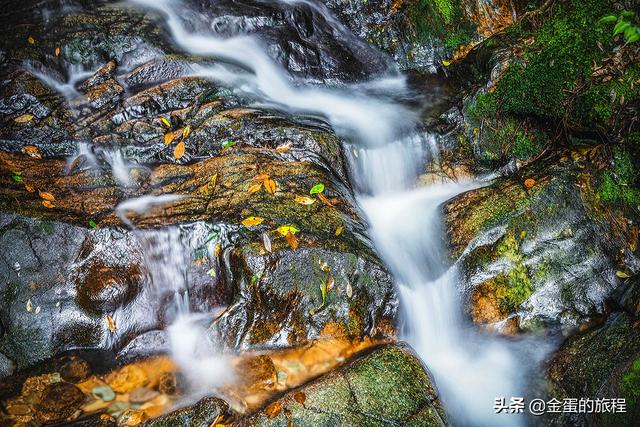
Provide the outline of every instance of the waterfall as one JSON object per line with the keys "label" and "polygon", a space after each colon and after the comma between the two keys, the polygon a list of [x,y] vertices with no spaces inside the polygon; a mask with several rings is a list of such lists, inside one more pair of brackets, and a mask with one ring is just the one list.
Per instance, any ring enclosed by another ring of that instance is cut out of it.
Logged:
{"label": "waterfall", "polygon": [[[400,102],[408,93],[403,76],[393,70],[373,82],[345,85],[339,88],[311,86],[295,80],[268,55],[265,47],[257,38],[246,36],[225,38],[192,32],[182,16],[188,6],[167,0],[129,0],[137,5],[158,11],[165,17],[169,31],[176,45],[190,54],[216,59],[215,65],[195,65],[192,74],[210,79],[252,99],[256,104],[289,113],[315,116],[329,123],[347,145],[353,182],[359,194],[358,199],[370,223],[370,233],[378,250],[396,278],[403,309],[403,338],[412,345],[433,373],[446,408],[454,422],[461,425],[516,425],[524,422],[524,415],[494,415],[494,398],[522,395],[521,380],[532,363],[518,359],[522,354],[499,339],[475,332],[463,318],[456,284],[459,279],[455,267],[447,268],[439,206],[446,200],[479,183],[445,183],[416,188],[416,181],[427,160],[438,157],[433,137],[419,131],[417,114]],[[179,339],[174,342],[174,356],[185,361],[194,361],[188,342],[194,342],[191,328],[183,328]],[[203,14],[189,13],[190,19],[206,19]],[[329,13],[318,4],[313,13]],[[330,16],[326,22],[336,22]]]}

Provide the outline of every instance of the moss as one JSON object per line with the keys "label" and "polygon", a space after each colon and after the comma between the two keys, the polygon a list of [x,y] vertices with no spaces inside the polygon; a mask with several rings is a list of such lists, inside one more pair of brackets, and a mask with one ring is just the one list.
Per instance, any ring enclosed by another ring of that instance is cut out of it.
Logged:
{"label": "moss", "polygon": [[461,45],[469,43],[475,34],[475,25],[465,18],[463,11],[463,5],[461,0],[418,0],[410,3],[407,12],[409,20],[413,27],[414,39],[419,42],[427,40],[431,38],[437,38],[443,40],[445,46],[449,49],[454,50]]}
{"label": "moss", "polygon": [[523,264],[524,258],[519,251],[519,244],[513,233],[509,232],[501,239],[496,248],[496,255],[509,261],[514,267],[504,274],[500,275],[493,280],[496,286],[496,294],[503,309],[509,312],[513,312],[532,294],[533,290],[527,267]]}
{"label": "moss", "polygon": [[640,400],[640,358],[637,358],[632,364],[628,371],[624,375],[622,379],[622,389],[625,397],[629,406],[634,407]]}
{"label": "moss", "polygon": [[613,167],[609,170],[603,172],[600,177],[599,181],[598,193],[601,201],[609,204],[628,205],[635,206],[640,205],[640,189],[638,188],[637,173],[632,156],[629,151],[617,147],[614,151]]}

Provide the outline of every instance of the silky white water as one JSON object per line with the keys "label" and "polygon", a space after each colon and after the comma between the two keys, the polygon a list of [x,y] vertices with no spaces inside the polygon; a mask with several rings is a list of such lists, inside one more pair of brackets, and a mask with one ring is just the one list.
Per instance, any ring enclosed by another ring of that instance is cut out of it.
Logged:
{"label": "silky white water", "polygon": [[[375,245],[397,280],[403,315],[403,338],[413,346],[432,372],[446,408],[455,423],[462,425],[517,425],[524,421],[519,415],[494,415],[493,404],[496,397],[522,395],[523,383],[517,379],[523,377],[527,362],[519,359],[514,349],[498,339],[477,332],[463,319],[456,284],[458,279],[455,267],[448,268],[444,249],[439,206],[445,201],[476,184],[445,183],[416,188],[416,181],[427,160],[437,156],[433,138],[417,131],[417,114],[396,100],[408,94],[403,77],[394,70],[376,81],[335,88],[312,86],[295,80],[268,55],[265,47],[256,37],[242,36],[223,39],[209,33],[196,33],[189,30],[180,14],[185,12],[186,6],[174,1],[160,0],[130,0],[134,4],[162,12],[175,43],[188,53],[218,60],[217,64],[193,66],[193,73],[208,78],[251,98],[257,104],[289,113],[315,116],[329,123],[346,142],[355,186],[360,194],[359,201],[370,223],[370,232]],[[201,365],[202,351],[193,352],[193,324],[179,320],[172,327],[179,331],[173,351],[180,364],[194,375],[207,369]],[[200,13],[189,13],[190,19],[208,19]],[[314,13],[327,13],[325,8],[318,6]]]}

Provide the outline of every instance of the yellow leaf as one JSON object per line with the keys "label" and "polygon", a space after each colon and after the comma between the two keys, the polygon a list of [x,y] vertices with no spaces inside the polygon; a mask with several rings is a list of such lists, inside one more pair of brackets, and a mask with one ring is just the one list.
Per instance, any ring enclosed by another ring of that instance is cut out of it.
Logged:
{"label": "yellow leaf", "polygon": [[536,183],[535,179],[529,178],[524,181],[525,188],[532,188]]}
{"label": "yellow leaf", "polygon": [[322,194],[321,193],[317,193],[318,197],[322,202],[328,206],[333,206],[332,202]]}
{"label": "yellow leaf", "polygon": [[30,121],[35,117],[31,114],[26,113],[15,118],[14,121],[17,123],[25,123]]}
{"label": "yellow leaf", "polygon": [[175,146],[174,151],[174,158],[177,160],[183,157],[185,153],[185,145],[183,141],[181,141]]}
{"label": "yellow leaf", "polygon": [[174,140],[175,136],[174,132],[170,131],[164,135],[164,141],[165,145],[168,145]]}
{"label": "yellow leaf", "polygon": [[169,128],[170,127],[171,127],[170,121],[163,117],[161,117],[161,121],[165,126]]}
{"label": "yellow leaf", "polygon": [[220,254],[221,248],[221,244],[219,243],[217,243],[214,250],[214,256],[216,256],[216,257]]}
{"label": "yellow leaf", "polygon": [[288,244],[294,250],[298,248],[299,244],[298,240],[297,239],[294,234],[290,233],[289,233],[285,236]]}
{"label": "yellow leaf", "polygon": [[210,185],[212,192],[215,188],[217,181],[218,174],[216,173],[211,177],[210,184]]}
{"label": "yellow leaf", "polygon": [[185,139],[188,137],[191,131],[191,127],[189,125],[185,127],[182,132],[182,138]]}
{"label": "yellow leaf", "polygon": [[29,298],[26,304],[26,308],[27,312],[31,312],[33,307],[32,303],[30,298]]}
{"label": "yellow leaf", "polygon": [[116,326],[116,322],[115,321],[111,315],[107,315],[106,318],[107,325],[110,332],[115,332],[117,328]]}
{"label": "yellow leaf", "polygon": [[298,228],[292,225],[284,225],[277,228],[277,232],[286,237],[288,233],[289,234],[295,234],[300,231],[299,230]]}
{"label": "yellow leaf", "polygon": [[445,67],[447,67],[451,65],[451,61],[443,60],[442,63]]}
{"label": "yellow leaf", "polygon": [[34,38],[35,37],[29,36],[27,40],[29,44],[34,45],[36,41]]}
{"label": "yellow leaf", "polygon": [[281,146],[276,147],[275,152],[282,153],[290,151],[292,144],[290,143],[286,143],[288,144],[279,145]]}
{"label": "yellow leaf", "polygon": [[257,181],[262,182],[270,178],[268,174],[258,174],[260,175],[256,175],[253,179]]}
{"label": "yellow leaf", "polygon": [[25,188],[28,192],[32,193],[36,191],[34,187],[30,185],[26,184],[25,183]]}
{"label": "yellow leaf", "polygon": [[43,206],[47,208],[54,208],[54,204],[51,201],[47,200],[43,200],[42,203]]}
{"label": "yellow leaf", "polygon": [[295,196],[295,201],[300,204],[306,205],[310,205],[314,203],[315,203],[315,199],[312,198],[307,196]]}
{"label": "yellow leaf", "polygon": [[260,190],[262,186],[262,183],[258,183],[258,184],[251,185],[247,191],[251,194],[256,192]]}
{"label": "yellow leaf", "polygon": [[55,56],[59,56],[61,52],[61,51],[60,47],[56,47],[54,52],[55,54]]}
{"label": "yellow leaf", "polygon": [[265,189],[268,193],[273,194],[275,193],[276,189],[277,186],[275,181],[271,179],[266,179],[264,182]]}
{"label": "yellow leaf", "polygon": [[616,271],[616,276],[623,279],[629,278],[630,276],[629,274],[623,271]]}
{"label": "yellow leaf", "polygon": [[327,280],[325,287],[327,292],[331,291],[334,285],[334,280],[332,276],[330,275]]}
{"label": "yellow leaf", "polygon": [[39,191],[39,196],[43,199],[49,201],[54,201],[55,199],[54,195],[50,193],[41,191]]}
{"label": "yellow leaf", "polygon": [[335,236],[340,236],[344,230],[344,227],[342,226],[340,226],[336,228],[335,232]]}
{"label": "yellow leaf", "polygon": [[242,225],[249,227],[261,224],[264,220],[263,218],[254,216],[251,216],[246,218],[242,221]]}
{"label": "yellow leaf", "polygon": [[38,149],[35,146],[31,145],[27,145],[29,146],[25,146],[22,148],[22,152],[30,156],[35,158],[40,159],[42,156]]}

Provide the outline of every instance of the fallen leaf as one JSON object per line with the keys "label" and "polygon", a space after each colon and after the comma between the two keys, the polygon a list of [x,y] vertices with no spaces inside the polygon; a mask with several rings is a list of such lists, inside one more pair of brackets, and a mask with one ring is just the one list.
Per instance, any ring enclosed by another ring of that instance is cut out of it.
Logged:
{"label": "fallen leaf", "polygon": [[174,158],[177,160],[183,157],[185,153],[185,145],[183,141],[181,141],[175,146],[174,151]]}
{"label": "fallen leaf", "polygon": [[264,182],[265,189],[268,193],[273,194],[275,194],[276,188],[277,186],[276,181],[275,181],[271,179],[266,179]]}
{"label": "fallen leaf", "polygon": [[17,172],[17,171],[12,173],[12,179],[17,183],[21,183],[23,182],[23,178],[21,176],[22,172]]}
{"label": "fallen leaf", "polygon": [[303,205],[310,205],[314,203],[315,203],[315,199],[312,198],[307,196],[295,196],[295,202],[296,202]]}
{"label": "fallen leaf", "polygon": [[42,203],[43,206],[47,208],[54,208],[54,204],[51,201],[47,200],[43,200]]}
{"label": "fallen leaf", "polygon": [[262,235],[263,244],[266,251],[268,252],[272,252],[272,243],[270,238],[267,232],[264,232]]}
{"label": "fallen leaf", "polygon": [[263,182],[268,179],[269,179],[269,175],[267,174],[259,174],[254,177],[253,180],[261,182]]}
{"label": "fallen leaf", "polygon": [[334,284],[334,280],[332,276],[330,275],[327,280],[326,285],[327,292],[331,291],[333,288]]}
{"label": "fallen leaf", "polygon": [[442,60],[442,62],[443,66],[447,67],[451,65],[451,61],[446,60]]}
{"label": "fallen leaf", "polygon": [[26,184],[25,185],[25,189],[30,193],[32,193],[36,191],[34,187],[30,185]]}
{"label": "fallen leaf", "polygon": [[95,228],[97,227],[97,223],[93,220],[89,220],[88,223],[89,227],[91,228]]}
{"label": "fallen leaf", "polygon": [[111,315],[107,315],[106,318],[107,326],[110,332],[114,333],[116,330],[117,329],[115,320],[113,318]]}
{"label": "fallen leaf", "polygon": [[335,235],[336,237],[341,235],[343,233],[344,229],[344,227],[342,226],[338,226],[340,227],[337,227],[335,231]]}
{"label": "fallen leaf", "polygon": [[27,114],[23,114],[15,118],[14,121],[17,123],[25,123],[31,121],[34,117],[32,114],[26,113]]}
{"label": "fallen leaf", "polygon": [[255,216],[251,216],[246,218],[241,222],[243,226],[249,227],[261,224],[264,220],[263,218]]}
{"label": "fallen leaf", "polygon": [[214,190],[217,182],[218,175],[216,172],[211,178],[210,182],[210,186],[212,191]]}
{"label": "fallen leaf", "polygon": [[234,146],[235,144],[236,146],[236,142],[231,140],[227,140],[221,144],[222,148],[229,148]]}
{"label": "fallen leaf", "polygon": [[619,278],[625,279],[630,277],[631,276],[627,273],[623,271],[616,271],[616,276]]}
{"label": "fallen leaf", "polygon": [[22,148],[22,152],[34,158],[40,159],[42,156],[38,149],[35,146],[31,145],[27,145]]}
{"label": "fallen leaf", "polygon": [[350,283],[347,283],[346,292],[347,297],[350,298],[352,297],[353,293],[353,289]]}
{"label": "fallen leaf", "polygon": [[535,179],[529,178],[524,181],[524,186],[529,189],[530,188],[532,188],[536,183]]}
{"label": "fallen leaf", "polygon": [[294,250],[298,248],[299,244],[298,240],[297,239],[292,233],[288,233],[285,237],[289,246]]}
{"label": "fallen leaf", "polygon": [[304,392],[296,392],[293,397],[295,401],[299,403],[300,404],[304,404],[306,400],[306,396]]}
{"label": "fallen leaf", "polygon": [[245,164],[240,166],[243,168],[248,169],[256,169],[257,167],[257,165],[255,164]]}
{"label": "fallen leaf", "polygon": [[298,228],[293,225],[284,225],[277,228],[277,232],[281,234],[282,236],[286,236],[289,234],[295,234],[300,231],[299,230]]}
{"label": "fallen leaf", "polygon": [[170,121],[165,118],[166,117],[161,117],[161,119],[160,119],[163,124],[168,128],[172,127],[171,126],[171,125]]}
{"label": "fallen leaf", "polygon": [[43,199],[49,201],[54,201],[55,199],[54,195],[50,193],[41,191],[39,191],[39,196]]}
{"label": "fallen leaf", "polygon": [[322,183],[317,183],[319,184],[315,184],[310,190],[310,195],[318,194],[323,192],[325,188],[324,184]]}
{"label": "fallen leaf", "polygon": [[60,55],[61,51],[60,47],[56,47],[54,53],[56,57]]}
{"label": "fallen leaf", "polygon": [[27,39],[28,43],[32,45],[34,45],[36,41],[34,38],[35,37],[29,36]]}
{"label": "fallen leaf", "polygon": [[168,131],[164,136],[164,141],[165,145],[168,145],[174,140],[175,136],[174,132],[172,131]]}
{"label": "fallen leaf", "polygon": [[221,251],[221,244],[219,243],[217,243],[214,250],[214,255],[215,257],[219,256],[219,255]]}
{"label": "fallen leaf", "polygon": [[322,194],[318,193],[318,197],[322,202],[328,206],[333,206],[332,202]]}
{"label": "fallen leaf", "polygon": [[37,315],[41,312],[41,307],[39,306],[37,306],[34,311],[34,314]]}
{"label": "fallen leaf", "polygon": [[30,298],[27,300],[26,307],[27,312],[31,312],[33,307],[31,299]]}
{"label": "fallen leaf", "polygon": [[292,144],[290,143],[286,143],[288,144],[279,145],[281,146],[276,147],[275,152],[282,153],[290,151]]}
{"label": "fallen leaf", "polygon": [[191,132],[191,128],[189,125],[185,127],[182,132],[182,138],[185,139],[188,137]]}
{"label": "fallen leaf", "polygon": [[262,188],[262,183],[257,183],[259,184],[255,184],[249,187],[250,188],[246,191],[251,194],[254,193],[258,191]]}
{"label": "fallen leaf", "polygon": [[265,413],[269,419],[271,419],[275,417],[282,411],[283,403],[278,401],[276,401],[265,408]]}
{"label": "fallen leaf", "polygon": [[217,277],[216,276],[216,272],[215,268],[213,268],[209,269],[206,273],[208,275],[213,278]]}

